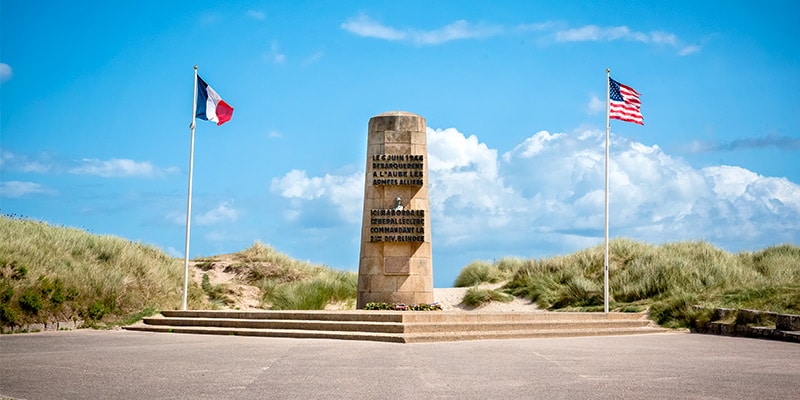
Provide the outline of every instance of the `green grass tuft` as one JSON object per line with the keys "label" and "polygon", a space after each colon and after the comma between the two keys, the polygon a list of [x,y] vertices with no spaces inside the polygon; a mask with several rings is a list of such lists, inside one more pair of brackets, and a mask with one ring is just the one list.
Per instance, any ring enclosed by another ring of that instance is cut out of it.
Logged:
{"label": "green grass tuft", "polygon": [[498,262],[496,265],[485,261],[475,261],[466,266],[459,274],[455,280],[454,287],[468,287],[478,285],[484,283],[497,283],[506,280],[510,277],[509,272],[512,268],[510,259],[505,259]]}
{"label": "green grass tuft", "polygon": [[463,299],[465,305],[473,307],[478,307],[494,301],[505,302],[513,302],[514,296],[499,290],[491,289],[483,289],[476,287],[470,287],[467,291]]}
{"label": "green grass tuft", "polygon": [[279,282],[267,280],[263,282],[264,301],[271,305],[271,309],[286,310],[320,310],[332,303],[346,303],[345,308],[354,308],[357,291],[357,275],[352,272],[325,270],[309,279],[297,280],[282,284]]}

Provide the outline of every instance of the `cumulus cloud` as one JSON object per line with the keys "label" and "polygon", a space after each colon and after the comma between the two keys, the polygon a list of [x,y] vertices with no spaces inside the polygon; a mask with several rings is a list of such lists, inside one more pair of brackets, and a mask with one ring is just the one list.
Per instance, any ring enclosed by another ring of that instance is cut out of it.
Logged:
{"label": "cumulus cloud", "polygon": [[29,195],[40,194],[49,194],[53,191],[40,184],[32,182],[14,181],[4,181],[0,183],[0,197],[13,198],[18,198],[25,197]]}
{"label": "cumulus cloud", "polygon": [[541,131],[526,139],[520,145],[516,146],[512,152],[506,153],[503,157],[507,162],[511,160],[511,156],[515,153],[522,158],[532,158],[543,151],[547,143],[560,138],[565,135],[563,133],[551,134],[546,131]]}
{"label": "cumulus cloud", "polygon": [[90,159],[83,159],[80,166],[69,169],[68,172],[81,175],[92,175],[109,178],[122,177],[157,177],[178,172],[178,167],[173,167],[162,169],[154,165],[150,161],[143,162],[127,159],[112,159],[108,160]]}
{"label": "cumulus cloud", "polygon": [[0,63],[0,83],[7,81],[11,79],[13,75],[13,70],[11,66],[5,63]]}
{"label": "cumulus cloud", "polygon": [[230,202],[225,201],[218,204],[216,207],[194,217],[194,221],[199,225],[213,225],[225,222],[233,222],[237,220],[238,216],[238,211],[231,206]]}
{"label": "cumulus cloud", "polygon": [[360,221],[360,215],[363,205],[362,201],[364,188],[364,171],[357,172],[347,176],[340,176],[327,174],[323,177],[317,177],[309,178],[305,170],[293,170],[280,178],[273,178],[269,189],[285,198],[293,200],[292,205],[283,216],[288,220],[296,220],[302,212],[297,208],[306,205],[298,200],[312,201],[321,200],[314,203],[318,210],[323,209],[327,210],[333,208],[344,221]]}
{"label": "cumulus cloud", "polygon": [[[239,216],[239,211],[233,207],[231,201],[222,201],[212,208],[201,212],[197,212],[201,210],[194,210],[192,214],[192,224],[200,226],[209,226],[216,225],[227,222],[235,222]],[[186,213],[184,209],[183,211],[174,211],[170,212],[165,216],[165,220],[176,225],[185,225],[186,221]]]}
{"label": "cumulus cloud", "polygon": [[[500,155],[473,135],[466,135],[453,128],[435,130],[428,128],[429,188],[433,234],[437,245],[444,247],[485,246],[502,255],[531,253],[535,249],[545,253],[572,251],[598,243],[603,237],[604,213],[604,153],[605,131],[586,130],[575,133],[536,132],[511,150]],[[612,134],[610,165],[610,234],[656,243],[686,240],[707,240],[730,249],[763,247],[771,244],[800,241],[800,185],[783,178],[765,177],[739,167],[719,166],[696,169],[680,159],[667,154],[658,145],[647,145]],[[272,181],[271,190],[292,201],[290,214],[296,219],[325,203],[339,211],[340,224],[358,224],[363,190],[363,171],[346,176],[309,177],[305,171],[294,170]],[[338,200],[344,194],[348,201]]]}
{"label": "cumulus cloud", "polygon": [[435,45],[455,40],[481,38],[497,35],[503,31],[502,27],[493,25],[479,24],[472,24],[464,20],[459,20],[439,28],[430,30],[420,30],[408,28],[404,29],[399,29],[387,26],[373,20],[364,14],[346,20],[341,26],[342,29],[360,36],[393,41],[408,41],[422,45]]}

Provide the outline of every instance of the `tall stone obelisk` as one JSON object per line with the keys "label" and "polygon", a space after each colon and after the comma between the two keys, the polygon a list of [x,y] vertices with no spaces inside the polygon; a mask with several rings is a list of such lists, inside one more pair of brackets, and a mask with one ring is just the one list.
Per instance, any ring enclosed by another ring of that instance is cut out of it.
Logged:
{"label": "tall stone obelisk", "polygon": [[428,161],[426,139],[426,123],[423,117],[408,112],[394,111],[372,117],[369,122],[364,201],[358,286],[357,308],[362,309],[367,303],[374,302],[420,304],[433,302],[433,285],[428,182]]}

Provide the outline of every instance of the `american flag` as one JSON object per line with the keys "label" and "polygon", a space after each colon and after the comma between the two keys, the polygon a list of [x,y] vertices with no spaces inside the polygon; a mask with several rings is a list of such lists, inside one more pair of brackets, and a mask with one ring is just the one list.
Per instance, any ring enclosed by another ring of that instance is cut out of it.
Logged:
{"label": "american flag", "polygon": [[643,117],[640,111],[641,103],[639,97],[639,93],[629,86],[622,84],[614,80],[609,77],[609,97],[610,103],[609,114],[609,118],[643,125]]}

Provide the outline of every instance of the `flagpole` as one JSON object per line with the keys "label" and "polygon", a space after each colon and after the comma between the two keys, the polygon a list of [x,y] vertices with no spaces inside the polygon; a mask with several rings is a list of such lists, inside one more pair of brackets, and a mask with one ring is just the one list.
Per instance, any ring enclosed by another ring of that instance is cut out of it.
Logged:
{"label": "flagpole", "polygon": [[606,68],[607,77],[606,82],[607,94],[606,98],[607,102],[606,107],[606,124],[605,147],[605,206],[604,229],[604,312],[609,313],[609,152],[610,142],[609,138],[610,134],[610,69]]}
{"label": "flagpole", "polygon": [[190,236],[190,224],[191,210],[192,188],[193,166],[194,141],[196,121],[197,93],[197,82],[198,68],[195,64],[194,69],[194,88],[192,106],[192,119],[190,124],[191,136],[188,186],[187,205],[185,241],[184,266],[184,281],[182,305],[182,310],[187,311],[189,271],[189,258]]}

